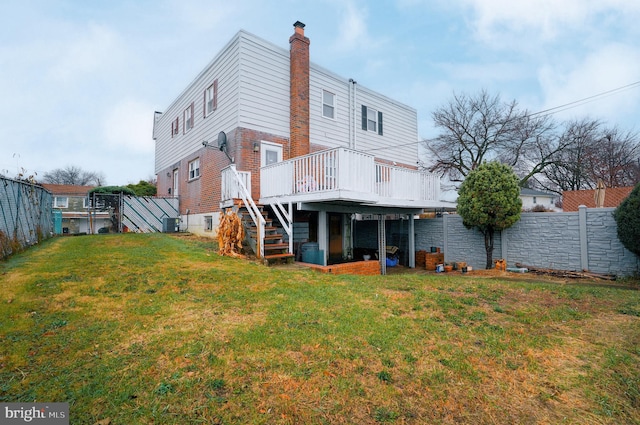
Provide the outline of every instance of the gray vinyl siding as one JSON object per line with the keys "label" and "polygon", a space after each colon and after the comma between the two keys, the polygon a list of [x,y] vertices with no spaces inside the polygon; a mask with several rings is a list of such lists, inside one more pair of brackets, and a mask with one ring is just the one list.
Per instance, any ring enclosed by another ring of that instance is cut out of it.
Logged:
{"label": "gray vinyl siding", "polygon": [[[155,164],[156,173],[201,149],[204,140],[216,143],[218,133],[222,131],[229,132],[238,126],[238,109],[240,68],[239,51],[240,40],[243,34],[241,31],[214,59],[177,98],[158,119],[155,126],[156,145]],[[204,119],[204,91],[217,79],[218,81],[218,93],[217,110]],[[189,132],[183,134],[184,117],[183,112],[193,101],[194,107],[193,118],[195,124]],[[179,117],[179,133],[172,138],[171,134],[172,122]]]}
{"label": "gray vinyl siding", "polygon": [[[376,157],[409,165],[416,165],[418,158],[417,114],[416,110],[370,90],[359,85],[357,92],[356,113],[357,149],[374,154]],[[362,105],[372,108],[383,113],[383,136],[371,131],[363,130],[361,125],[362,117]]]}
{"label": "gray vinyl siding", "polygon": [[284,137],[289,137],[289,107],[290,103],[289,92],[289,52],[257,38],[246,36],[240,48],[241,61],[240,66],[240,73],[241,77],[239,97],[239,126]]}
{"label": "gray vinyl siding", "polygon": [[[350,125],[351,115],[349,109],[349,88],[350,84],[347,80],[336,75],[322,68],[312,64],[310,71],[310,140],[311,144],[321,145],[329,148],[338,147],[342,147],[349,148],[350,138]],[[334,119],[323,117],[323,104],[322,102],[323,90],[327,90],[336,96],[336,102],[335,115]]]}
{"label": "gray vinyl siding", "polygon": [[[355,122],[350,109],[350,104],[349,81],[312,63],[310,73],[310,127],[311,143],[331,147],[350,147],[350,134],[352,126],[355,125],[355,145],[358,150],[367,151],[379,158],[415,166],[418,158],[417,114],[416,110],[357,84],[355,86]],[[383,113],[383,136],[371,131],[362,130],[362,104]],[[335,120],[322,117],[322,95],[324,89],[337,95]]]}
{"label": "gray vinyl siding", "polygon": [[[289,50],[281,48],[244,31],[240,31],[157,119],[154,125],[154,135],[156,139],[155,169],[157,173],[200,150],[204,140],[216,143],[219,131],[229,132],[240,127],[289,138],[290,101]],[[415,166],[417,159],[417,114],[415,110],[357,84],[354,121],[350,112],[349,81],[311,62],[310,67],[310,144],[330,147],[349,147],[351,126],[355,126],[357,149],[370,152],[380,158]],[[361,129],[361,108],[362,104],[383,113],[383,135]],[[216,78],[218,82],[218,108],[210,117],[203,118],[204,92]],[[337,96],[335,120],[322,117],[322,89],[330,91]],[[194,102],[194,126],[187,134],[183,134],[184,119],[183,111]],[[180,132],[171,138],[171,125],[179,117]]]}

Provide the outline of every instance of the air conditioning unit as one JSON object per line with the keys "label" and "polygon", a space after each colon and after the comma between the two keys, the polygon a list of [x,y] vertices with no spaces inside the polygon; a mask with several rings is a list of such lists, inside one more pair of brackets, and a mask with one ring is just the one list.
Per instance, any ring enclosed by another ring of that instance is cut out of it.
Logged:
{"label": "air conditioning unit", "polygon": [[172,218],[164,217],[162,223],[162,231],[165,233],[172,233],[179,232],[179,227],[180,219],[178,218]]}

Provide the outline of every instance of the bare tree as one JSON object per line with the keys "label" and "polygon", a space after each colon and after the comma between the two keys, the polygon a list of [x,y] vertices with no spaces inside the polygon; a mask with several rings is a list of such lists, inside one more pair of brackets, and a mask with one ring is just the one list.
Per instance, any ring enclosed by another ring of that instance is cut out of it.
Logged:
{"label": "bare tree", "polygon": [[591,189],[597,183],[591,179],[590,166],[590,159],[593,154],[594,145],[599,136],[602,123],[596,120],[583,119],[567,122],[564,126],[564,130],[557,136],[564,148],[557,152],[552,162],[543,172],[541,178],[536,180],[543,188],[559,193],[570,190]]}
{"label": "bare tree", "polygon": [[639,170],[640,144],[638,140],[638,135],[632,132],[624,132],[615,127],[606,129],[600,121],[591,119],[583,119],[571,121],[565,124],[564,129],[559,138],[565,146],[563,150],[558,152],[550,165],[546,167],[541,177],[537,181],[541,187],[559,193],[570,190],[592,189],[596,187],[598,179],[602,179],[607,187],[618,187],[635,185],[639,180]]}
{"label": "bare tree", "polygon": [[435,124],[442,131],[435,139],[423,141],[431,159],[423,165],[425,169],[447,177],[456,186],[473,170],[486,161],[497,160],[512,167],[520,179],[520,186],[536,187],[559,193],[564,191],[594,188],[599,178],[609,187],[635,185],[640,179],[640,146],[637,133],[623,132],[616,127],[607,129],[601,121],[587,118],[557,124],[549,115],[533,114],[519,108],[515,101],[505,103],[497,96],[490,96],[486,90],[473,95],[457,94],[444,106],[431,114]]}
{"label": "bare tree", "polygon": [[519,110],[516,102],[504,103],[499,96],[491,96],[484,90],[475,95],[455,94],[449,103],[432,113],[435,125],[444,131],[434,139],[425,141],[426,148],[431,154],[431,161],[426,167],[429,171],[448,176],[452,182],[461,182],[473,170],[485,161],[497,160],[512,166],[521,179],[521,185],[526,183],[532,176],[541,172],[549,163],[557,150],[563,147],[559,144],[551,144],[551,134],[556,124],[547,116],[530,116],[526,110]]}
{"label": "bare tree", "polygon": [[607,187],[618,187],[633,186],[639,182],[638,168],[640,165],[640,144],[638,134],[629,131],[625,132],[616,127],[604,130],[604,136],[595,141],[589,160],[589,168],[591,172],[591,180],[596,182],[599,178],[604,182]]}
{"label": "bare tree", "polygon": [[103,174],[98,172],[91,172],[82,170],[80,167],[69,165],[62,169],[56,169],[45,173],[42,179],[44,183],[72,185],[82,185],[80,186],[90,185],[101,186],[105,184],[105,179]]}

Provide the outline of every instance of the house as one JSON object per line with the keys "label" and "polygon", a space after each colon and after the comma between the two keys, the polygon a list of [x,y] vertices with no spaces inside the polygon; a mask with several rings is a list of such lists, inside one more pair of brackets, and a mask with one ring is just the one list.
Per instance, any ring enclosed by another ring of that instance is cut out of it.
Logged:
{"label": "house", "polygon": [[[580,205],[584,205],[589,208],[596,208],[596,197],[595,199],[596,189],[590,190],[563,191],[563,211],[568,212],[577,212]],[[618,187],[606,188],[604,192],[604,202],[603,207],[610,207],[614,208],[620,205],[623,200],[628,197],[634,187],[630,186],[628,187]]]}
{"label": "house", "polygon": [[[305,35],[303,23],[296,22],[288,51],[241,29],[163,112],[155,112],[153,131],[158,194],[179,196],[181,219],[189,222],[190,232],[215,236],[220,211],[229,208],[237,209],[241,198],[243,219],[251,218],[252,245],[258,257],[269,258],[278,246],[299,259],[304,242],[318,264],[325,265],[353,260],[355,249],[353,237],[357,214],[375,215],[380,220],[378,246],[380,253],[386,248],[385,219],[389,214],[406,216],[413,225],[413,217],[425,208],[438,208],[444,205],[439,199],[439,177],[418,170],[418,135],[416,110],[310,62],[310,40]],[[381,272],[385,271],[384,258],[380,258]]]}
{"label": "house", "polygon": [[54,234],[71,235],[97,233],[98,229],[110,226],[110,218],[108,213],[101,213],[91,212],[89,206],[89,192],[94,186],[67,185],[53,184],[43,184],[40,185],[53,194]]}
{"label": "house", "polygon": [[559,195],[527,188],[521,188],[520,193],[520,197],[522,201],[522,207],[523,211],[531,211],[537,208],[544,208],[545,211],[561,211],[561,209],[555,205],[559,202]]}

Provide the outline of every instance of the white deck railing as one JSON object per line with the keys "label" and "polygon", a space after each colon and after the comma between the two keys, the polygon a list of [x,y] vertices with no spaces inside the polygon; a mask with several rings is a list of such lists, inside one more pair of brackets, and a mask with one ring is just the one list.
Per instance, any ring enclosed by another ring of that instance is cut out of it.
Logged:
{"label": "white deck railing", "polygon": [[239,171],[235,170],[235,165],[233,171],[230,166],[222,169],[221,200],[224,201],[235,199],[241,199],[242,188],[240,182],[250,191],[251,185],[251,172]]}
{"label": "white deck railing", "polygon": [[435,201],[439,200],[439,180],[437,176],[423,172],[376,162],[374,156],[358,151],[342,148],[338,148],[319,152],[277,163],[261,168],[261,198],[336,191],[349,191],[355,193],[374,194],[381,198],[402,200]]}
{"label": "white deck railing", "polygon": [[256,255],[260,258],[264,258],[264,249],[265,219],[252,198],[250,193],[251,183],[251,172],[238,172],[234,163],[222,170],[222,182],[221,189],[223,201],[234,199],[242,199],[245,206],[257,229],[256,242]]}

